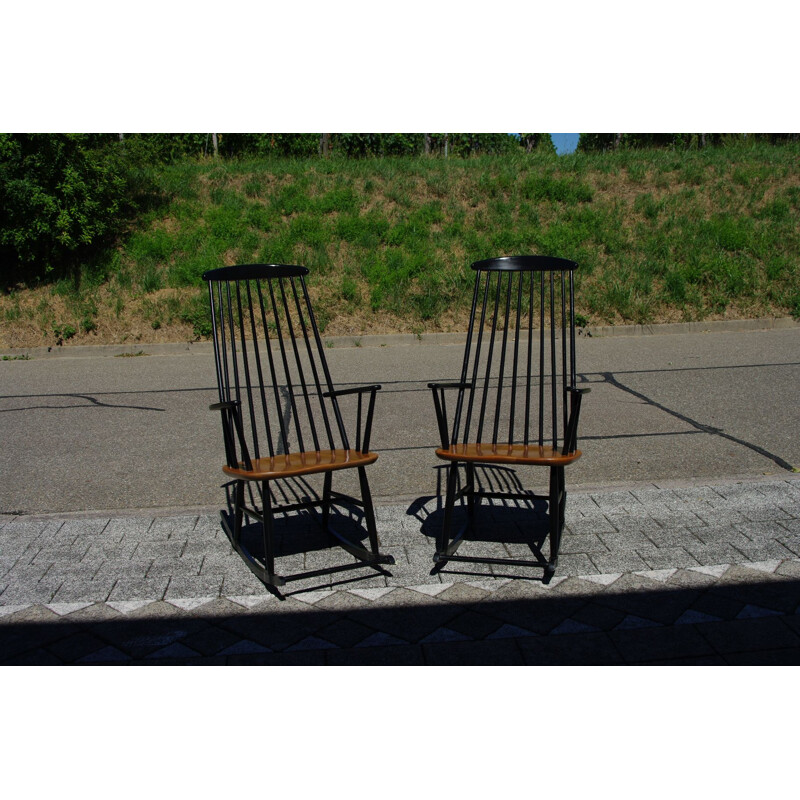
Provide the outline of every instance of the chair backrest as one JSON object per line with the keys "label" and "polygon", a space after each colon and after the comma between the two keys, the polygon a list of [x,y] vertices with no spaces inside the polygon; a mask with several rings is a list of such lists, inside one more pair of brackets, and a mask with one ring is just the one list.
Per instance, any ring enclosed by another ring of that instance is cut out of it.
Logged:
{"label": "chair backrest", "polygon": [[564,259],[541,256],[519,256],[483,260],[471,264],[476,273],[470,320],[460,381],[471,386],[460,388],[457,397],[449,445],[477,442],[551,446],[567,453],[575,451],[575,433],[567,428],[572,402],[571,392],[576,389],[574,300],[574,273],[577,263]]}
{"label": "chair backrest", "polygon": [[251,264],[216,269],[203,274],[208,283],[213,325],[213,342],[220,402],[238,401],[241,417],[241,433],[249,449],[237,456],[233,436],[226,435],[226,447],[229,466],[236,466],[238,461],[301,452],[351,448],[336,398],[324,397],[333,387],[319,330],[313,313],[305,278],[309,269],[295,265]]}

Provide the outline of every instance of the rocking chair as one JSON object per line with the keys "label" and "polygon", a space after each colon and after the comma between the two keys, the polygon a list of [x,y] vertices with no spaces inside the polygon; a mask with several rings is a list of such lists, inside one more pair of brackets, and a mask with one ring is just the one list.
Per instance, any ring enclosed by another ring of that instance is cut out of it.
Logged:
{"label": "rocking chair", "polygon": [[[369,449],[375,399],[380,384],[335,391],[305,281],[308,269],[301,266],[254,264],[214,269],[202,276],[208,282],[219,401],[209,407],[220,412],[226,457],[223,472],[234,480],[233,528],[223,512],[221,521],[232,545],[255,575],[269,587],[281,587],[289,581],[366,566],[381,570],[379,565],[394,564],[393,557],[379,554],[375,515],[365,468],[379,457]],[[275,572],[274,514],[313,508],[322,507],[322,526],[357,562],[284,577]],[[352,504],[362,509],[369,540],[369,549],[337,533],[330,525],[331,505]],[[306,475],[324,474],[322,496],[293,498],[298,501],[274,506],[269,486],[276,481],[306,480]],[[359,499],[332,490],[333,471],[357,469],[361,495]],[[260,521],[264,555],[259,559],[241,540],[244,516]],[[346,395],[357,395],[356,444],[352,448],[338,399]],[[365,419],[363,412],[365,395],[368,399]]]}
{"label": "rocking chair", "polygon": [[[434,562],[440,568],[448,561],[474,562],[487,564],[543,567],[545,584],[555,573],[563,528],[566,497],[564,468],[578,459],[577,432],[582,395],[590,390],[576,387],[574,300],[574,272],[578,264],[564,259],[540,256],[519,256],[483,260],[471,264],[476,273],[472,306],[460,380],[455,383],[431,383],[441,443],[435,454],[448,463],[443,525],[437,537]],[[482,498],[531,501],[534,493],[485,491],[476,486],[476,465],[544,466],[549,469],[549,492],[546,498],[549,521],[549,557],[532,547],[536,559],[493,558],[456,554],[466,531],[474,528],[477,502]],[[456,495],[467,498],[468,523],[454,536],[450,534]],[[446,397],[449,390],[456,392],[452,422],[448,418]],[[459,465],[465,465],[466,479],[458,493]]]}

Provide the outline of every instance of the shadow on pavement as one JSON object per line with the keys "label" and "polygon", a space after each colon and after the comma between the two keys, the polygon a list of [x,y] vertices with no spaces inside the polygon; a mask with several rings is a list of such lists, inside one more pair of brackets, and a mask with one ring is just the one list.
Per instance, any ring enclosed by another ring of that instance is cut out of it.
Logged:
{"label": "shadow on pavement", "polygon": [[794,579],[643,590],[629,574],[618,579],[624,586],[587,592],[585,583],[572,577],[547,590],[530,581],[511,581],[489,598],[472,585],[456,584],[433,598],[402,587],[372,599],[337,591],[312,607],[291,599],[248,610],[224,598],[218,598],[187,612],[161,600],[127,617],[100,603],[56,620],[43,605],[0,618],[0,664],[272,664],[276,665],[439,664],[503,665],[508,664],[800,664],[800,581]]}

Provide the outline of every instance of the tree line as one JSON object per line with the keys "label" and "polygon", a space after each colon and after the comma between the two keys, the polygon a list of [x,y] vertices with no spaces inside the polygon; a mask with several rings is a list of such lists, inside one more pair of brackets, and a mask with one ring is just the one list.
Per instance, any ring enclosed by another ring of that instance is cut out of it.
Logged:
{"label": "tree line", "polygon": [[800,138],[799,133],[618,133],[579,133],[578,151],[583,152],[638,148],[700,149],[712,146],[722,146],[749,142],[758,143],[778,144],[786,142],[797,142]]}

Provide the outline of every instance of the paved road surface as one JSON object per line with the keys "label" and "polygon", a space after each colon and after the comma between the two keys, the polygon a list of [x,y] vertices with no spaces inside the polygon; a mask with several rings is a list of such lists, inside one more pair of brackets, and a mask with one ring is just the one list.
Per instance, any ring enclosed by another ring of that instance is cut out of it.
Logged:
{"label": "paved road surface", "polygon": [[[207,344],[189,347],[142,347],[154,354],[132,358],[112,357],[103,349],[94,357],[70,357],[68,351],[27,361],[0,361],[0,513],[153,508],[212,508],[221,502],[223,452],[218,418],[206,409],[215,399],[213,357]],[[582,411],[580,439],[584,457],[569,468],[568,485],[587,487],[634,481],[741,476],[784,475],[800,464],[800,328],[778,330],[580,339],[577,358],[583,384],[592,387]],[[440,468],[433,452],[437,435],[428,381],[457,378],[462,346],[432,337],[419,342],[376,347],[332,347],[327,353],[337,384],[381,382],[372,446],[381,456],[369,474],[377,501],[386,502],[435,494]]]}

